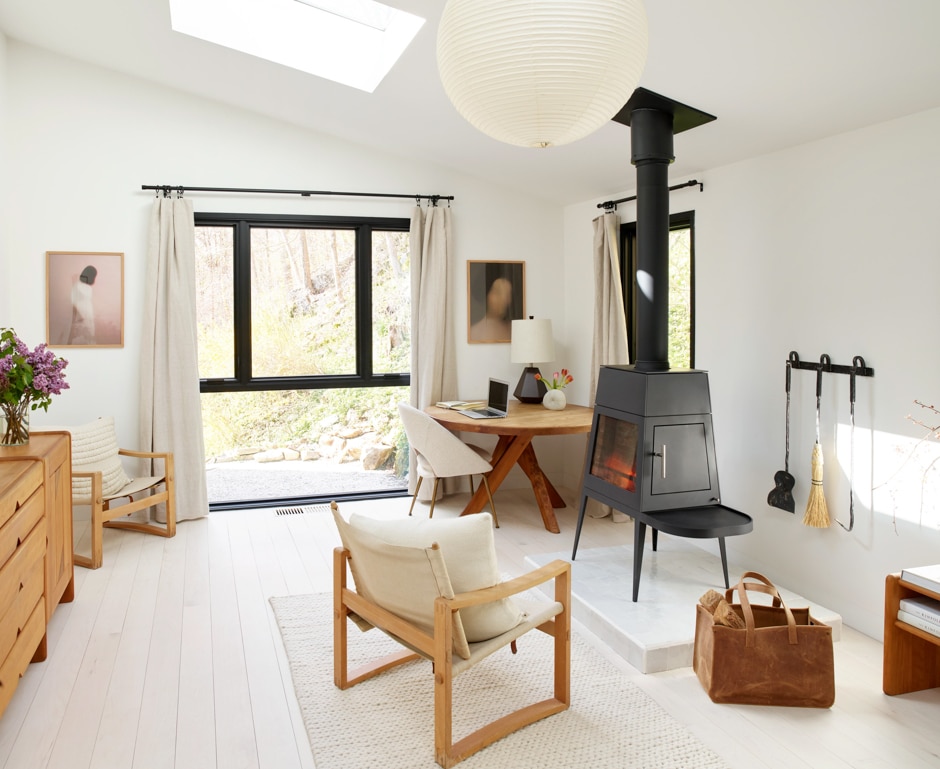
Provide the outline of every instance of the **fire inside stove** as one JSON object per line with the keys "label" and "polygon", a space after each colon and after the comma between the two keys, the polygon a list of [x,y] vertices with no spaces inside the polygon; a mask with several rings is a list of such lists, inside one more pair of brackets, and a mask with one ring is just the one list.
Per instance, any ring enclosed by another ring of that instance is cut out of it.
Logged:
{"label": "fire inside stove", "polygon": [[638,424],[601,414],[598,419],[595,443],[590,473],[595,476],[619,488],[632,492],[636,492],[636,479],[637,473],[636,460],[639,429]]}

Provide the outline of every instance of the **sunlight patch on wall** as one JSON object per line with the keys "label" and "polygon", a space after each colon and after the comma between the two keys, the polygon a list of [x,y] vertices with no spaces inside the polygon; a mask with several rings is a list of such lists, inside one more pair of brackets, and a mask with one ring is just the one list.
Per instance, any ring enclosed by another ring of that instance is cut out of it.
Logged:
{"label": "sunlight patch on wall", "polygon": [[[940,443],[930,438],[920,438],[887,433],[876,433],[872,483],[872,499],[875,510],[918,525],[933,528],[940,528]],[[840,452],[840,464],[848,471],[848,449],[843,456]],[[856,470],[859,462],[859,443],[856,447]]]}

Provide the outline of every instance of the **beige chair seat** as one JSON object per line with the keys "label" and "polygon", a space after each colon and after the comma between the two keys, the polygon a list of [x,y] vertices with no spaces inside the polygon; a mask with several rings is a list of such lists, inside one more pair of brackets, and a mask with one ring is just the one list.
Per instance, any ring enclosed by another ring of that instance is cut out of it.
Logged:
{"label": "beige chair seat", "polygon": [[128,497],[151,488],[156,485],[165,481],[166,476],[147,476],[141,477],[131,478],[129,483],[116,493],[109,495],[103,495],[104,500],[109,502],[124,497]]}

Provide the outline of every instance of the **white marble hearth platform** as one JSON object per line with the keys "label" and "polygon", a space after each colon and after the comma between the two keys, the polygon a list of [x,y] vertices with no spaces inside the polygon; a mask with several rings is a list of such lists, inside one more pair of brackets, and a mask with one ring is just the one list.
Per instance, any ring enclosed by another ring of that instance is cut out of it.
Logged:
{"label": "white marble hearth platform", "polygon": [[[713,547],[714,553],[680,538],[660,534],[657,553],[652,551],[648,532],[637,603],[632,602],[633,544],[606,548],[579,549],[572,571],[573,616],[642,673],[652,673],[690,666],[692,662],[696,605],[700,596],[711,588],[723,593],[724,587],[717,541],[709,541],[704,547]],[[838,614],[777,585],[784,600],[791,607],[809,606],[814,618],[833,627],[833,640],[839,640],[842,621]],[[570,551],[561,553],[548,553],[529,556],[525,559],[536,568],[558,557],[571,562]],[[736,564],[729,555],[729,579],[733,588],[744,571],[760,571],[759,566]],[[765,602],[767,597],[757,595],[754,602]]]}

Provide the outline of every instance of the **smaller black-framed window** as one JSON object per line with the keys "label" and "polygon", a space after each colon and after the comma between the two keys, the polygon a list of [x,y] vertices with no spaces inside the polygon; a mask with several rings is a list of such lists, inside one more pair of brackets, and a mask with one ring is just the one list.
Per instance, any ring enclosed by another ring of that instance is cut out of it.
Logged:
{"label": "smaller black-framed window", "polygon": [[[670,215],[669,262],[669,324],[668,341],[670,368],[695,368],[695,309],[694,210]],[[620,233],[621,279],[628,332],[628,341],[630,360],[636,360],[637,319],[636,280],[637,246],[637,222],[621,223]]]}

